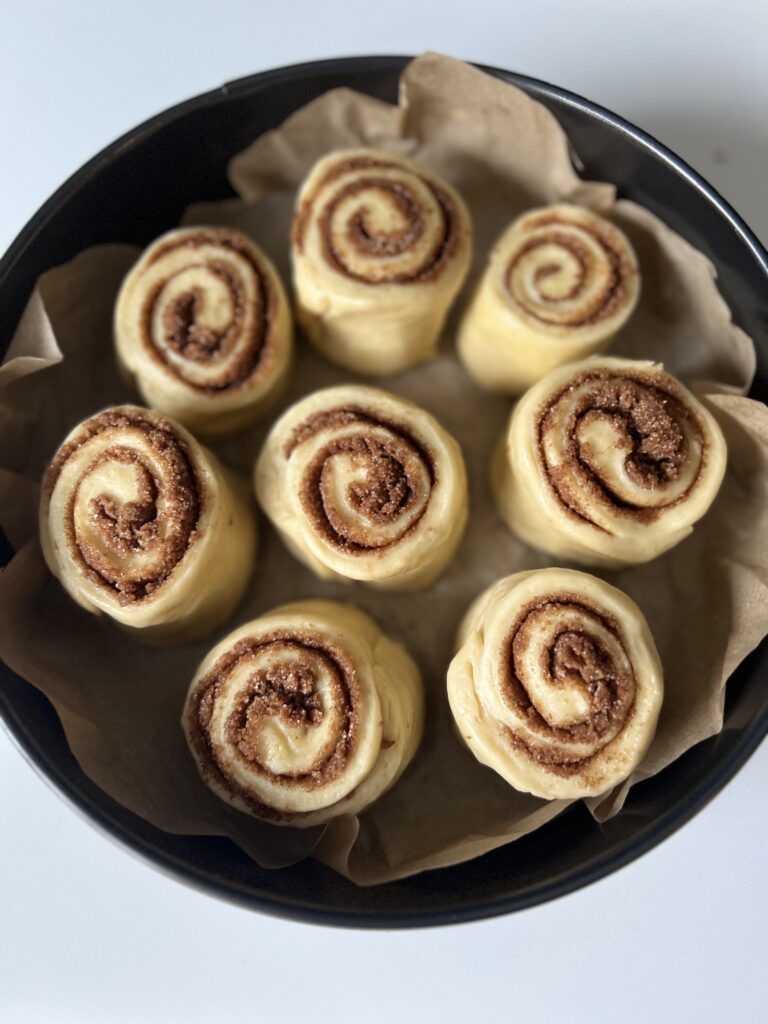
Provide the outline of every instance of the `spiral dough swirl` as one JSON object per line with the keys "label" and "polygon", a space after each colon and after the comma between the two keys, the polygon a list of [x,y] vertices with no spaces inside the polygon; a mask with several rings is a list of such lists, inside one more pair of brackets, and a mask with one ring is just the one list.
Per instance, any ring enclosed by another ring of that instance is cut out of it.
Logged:
{"label": "spiral dough swirl", "polygon": [[[525,607],[510,630],[503,656],[502,697],[510,713],[510,724],[504,727],[508,741],[554,773],[567,777],[583,771],[625,725],[634,706],[635,678],[616,622],[573,595],[554,593]],[[569,700],[562,699],[547,707],[547,690],[556,692],[568,686]]]}
{"label": "spiral dough swirl", "polygon": [[413,161],[375,150],[335,152],[315,163],[300,190],[293,224],[291,249],[298,319],[312,343],[327,357],[360,375],[383,376],[398,373],[434,356],[447,312],[468,272],[471,259],[472,231],[469,213],[457,191],[426,168]]}
{"label": "spiral dough swirl", "polygon": [[509,298],[520,314],[544,327],[573,328],[589,327],[614,317],[627,305],[631,310],[636,298],[637,265],[634,254],[627,240],[615,226],[588,211],[573,207],[560,206],[530,213],[518,222],[507,251],[504,281]]}
{"label": "spiral dough swirl", "polygon": [[499,449],[494,469],[494,484],[500,511],[512,529],[529,543],[553,553],[592,564],[615,565],[631,564],[648,560],[680,541],[709,507],[717,492],[725,470],[726,452],[723,436],[711,414],[678,382],[654,364],[615,359],[592,359],[556,370],[528,392],[514,410],[504,445]]}
{"label": "spiral dough swirl", "polygon": [[457,341],[458,353],[467,370],[481,386],[504,394],[519,395],[558,367],[601,351],[632,315],[640,295],[640,273],[636,257],[628,238],[610,221],[580,206],[559,204],[530,211],[514,221],[494,246],[486,269],[461,322]]}
{"label": "spiral dough swirl", "polygon": [[323,257],[334,270],[356,281],[374,285],[393,283],[402,284],[434,280],[454,253],[459,237],[459,223],[454,200],[448,191],[410,163],[368,156],[350,156],[331,163],[302,200],[294,223],[294,244],[303,254],[309,222],[314,219],[321,238]]}
{"label": "spiral dough swirl", "polygon": [[706,443],[703,427],[670,379],[656,373],[599,371],[585,371],[570,378],[567,387],[554,396],[539,420],[538,443],[542,467],[564,510],[610,534],[616,518],[628,517],[650,523],[687,496],[698,481],[704,465]]}
{"label": "spiral dough swirl", "polygon": [[285,448],[289,460],[300,443],[305,449],[302,457],[305,467],[299,494],[304,511],[316,530],[334,547],[352,553],[363,553],[383,549],[399,542],[419,522],[428,505],[435,472],[431,455],[399,426],[378,419],[363,409],[352,406],[337,408],[328,413],[319,413],[305,421]]}
{"label": "spiral dough swirl", "polygon": [[59,449],[45,474],[40,510],[41,539],[46,560],[73,598],[90,611],[107,613],[125,625],[144,629],[143,639],[184,639],[213,629],[238,601],[247,581],[256,545],[253,515],[226,470],[179,425],[166,418],[137,407],[124,406],[107,409],[76,427]]}
{"label": "spiral dough swirl", "polygon": [[[140,318],[141,339],[145,349],[191,387],[206,391],[220,391],[241,385],[255,372],[265,354],[275,296],[269,280],[252,247],[237,233],[221,229],[195,229],[158,243],[145,256],[141,268],[145,279]],[[212,307],[217,326],[206,323],[206,306]]]}
{"label": "spiral dough swirl", "polygon": [[[275,425],[256,467],[256,487],[259,500],[292,549],[322,575],[333,573],[354,578],[382,581],[409,573],[411,583],[416,575],[433,577],[447,562],[460,536],[466,516],[466,483],[461,456],[455,443],[428,414],[407,402],[374,389],[346,387],[322,391],[295,406]],[[438,517],[448,508],[454,509],[454,520],[440,523]]]}
{"label": "spiral dough swirl", "polygon": [[[236,631],[208,655],[190,687],[182,723],[203,779],[218,795],[242,810],[271,821],[304,826],[319,823],[341,813],[356,813],[392,784],[414,752],[421,730],[421,690],[417,671],[403,649],[385,639],[371,619],[352,607],[326,602],[306,602],[284,606]],[[380,692],[390,670],[403,676],[386,695]],[[379,644],[381,666],[373,654]]]}
{"label": "spiral dough swirl", "polygon": [[625,595],[597,579],[575,571],[553,569],[519,574],[500,581],[479,598],[460,627],[461,648],[449,672],[449,698],[461,732],[479,759],[493,767],[517,788],[550,798],[597,795],[628,776],[641,758],[653,737],[662,695],[661,668],[646,623],[636,606]]}
{"label": "spiral dough swirl", "polygon": [[[315,790],[338,778],[355,752],[360,726],[360,693],[354,670],[344,652],[327,644],[319,636],[283,631],[237,642],[200,681],[191,701],[198,710],[191,723],[193,742],[207,773],[222,787],[238,797],[251,810],[263,817],[277,816],[268,803],[274,800],[273,790],[279,785],[282,803],[289,808],[291,790]],[[276,718],[287,728],[303,732],[303,748],[291,765],[275,765],[270,743],[270,725]]]}
{"label": "spiral dough swirl", "polygon": [[[50,496],[66,467],[71,483],[64,505],[63,527],[69,556],[91,582],[108,593],[121,605],[150,598],[175,570],[188,549],[203,510],[204,493],[188,447],[175,431],[156,417],[138,410],[108,410],[83,424],[75,438],[62,446],[47,472],[43,490]],[[116,481],[131,495],[128,500],[120,501],[115,497]]]}
{"label": "spiral dough swirl", "polygon": [[213,434],[226,433],[254,418],[287,370],[291,345],[290,317],[282,286],[272,265],[254,243],[236,231],[220,228],[186,228],[168,233],[150,245],[126,278],[115,311],[115,335],[120,360],[150,402],[194,429]]}

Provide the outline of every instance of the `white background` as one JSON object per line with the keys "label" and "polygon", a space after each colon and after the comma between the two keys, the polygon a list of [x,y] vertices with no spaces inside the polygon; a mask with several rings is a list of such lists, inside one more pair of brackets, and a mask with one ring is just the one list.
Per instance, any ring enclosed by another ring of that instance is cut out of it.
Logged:
{"label": "white background", "polygon": [[[352,1014],[362,1020],[464,1021],[482,1017],[542,1021],[638,1022],[756,1020],[766,1012],[765,951],[768,905],[768,746],[764,745],[726,790],[688,826],[639,861],[584,891],[516,916],[466,926],[407,933],[352,933],[286,923],[235,909],[169,881],[109,842],[57,800],[0,733],[0,1019],[7,1022],[62,1022],[331,1021]],[[392,0],[379,4],[323,2],[90,2],[1,0],[0,16],[0,250],[63,179],[113,138],[166,106],[234,78],[280,64],[355,53],[415,53],[429,48],[527,73],[563,85],[621,113],[669,144],[719,188],[764,240],[768,240],[768,42],[768,7],[763,0],[602,2],[478,0],[463,4]]]}

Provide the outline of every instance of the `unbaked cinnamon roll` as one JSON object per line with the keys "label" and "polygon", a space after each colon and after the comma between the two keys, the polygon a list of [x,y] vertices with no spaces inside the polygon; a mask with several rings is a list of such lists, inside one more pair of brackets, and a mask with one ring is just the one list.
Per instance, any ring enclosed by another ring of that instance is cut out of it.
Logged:
{"label": "unbaked cinnamon roll", "polygon": [[325,823],[340,814],[359,814],[394,784],[417,751],[423,728],[423,692],[418,668],[402,646],[389,639],[367,615],[352,606],[326,601],[306,601],[282,606],[234,631],[207,655],[191,683],[183,715],[183,727],[203,780],[220,797],[238,809],[279,824],[306,827]]}
{"label": "unbaked cinnamon roll", "polygon": [[582,207],[560,204],[529,211],[514,222],[495,244],[485,272],[459,327],[458,353],[466,369],[481,386],[503,393],[519,394],[556,367],[602,350],[632,314],[640,293],[640,274],[634,250],[623,232],[606,219]]}
{"label": "unbaked cinnamon roll", "polygon": [[252,241],[230,228],[192,227],[172,231],[157,239],[142,255],[126,277],[115,308],[114,329],[119,363],[150,406],[172,416],[197,435],[216,438],[241,430],[258,418],[277,395],[289,372],[293,344],[290,308],[280,280],[269,259]]}
{"label": "unbaked cinnamon roll", "polygon": [[559,556],[589,565],[617,567],[649,561],[684,539],[713,502],[724,476],[727,456],[725,440],[714,418],[694,396],[658,364],[613,358],[594,358],[556,370],[521,397],[512,414],[507,432],[496,452],[491,476],[499,511],[510,528],[526,543]]}
{"label": "unbaked cinnamon roll", "polygon": [[225,620],[242,596],[251,572],[256,544],[255,520],[246,492],[212,454],[200,446],[186,430],[169,419],[135,406],[121,406],[104,410],[77,426],[63,442],[44,475],[40,511],[40,536],[46,563],[73,599],[92,613],[107,614],[146,642],[178,642],[208,632]]}
{"label": "unbaked cinnamon roll", "polygon": [[462,537],[468,514],[467,479],[459,445],[430,414],[410,402],[378,389],[349,385],[320,390],[289,408],[273,427],[255,467],[255,489],[260,504],[292,553],[321,577],[362,580],[384,588],[408,590],[429,586],[448,565]]}
{"label": "unbaked cinnamon roll", "polygon": [[643,759],[653,739],[663,696],[663,674],[653,640],[641,611],[625,594],[594,577],[574,570],[548,569],[515,574],[494,584],[473,603],[459,628],[458,651],[448,670],[448,698],[459,733],[477,759],[497,772],[516,789],[547,799],[568,799],[598,795],[626,779]]}
{"label": "unbaked cinnamon roll", "polygon": [[349,369],[365,375],[395,374],[434,356],[444,319],[466,276],[471,258],[471,223],[463,200],[448,184],[414,161],[375,150],[361,149],[332,153],[314,165],[299,193],[292,235],[292,252],[298,319],[312,342],[328,358]]}

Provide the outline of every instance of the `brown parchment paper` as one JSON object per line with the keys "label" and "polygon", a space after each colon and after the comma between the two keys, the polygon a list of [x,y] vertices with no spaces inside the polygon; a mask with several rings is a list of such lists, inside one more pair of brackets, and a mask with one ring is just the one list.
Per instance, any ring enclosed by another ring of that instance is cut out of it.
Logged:
{"label": "brown parchment paper", "polygon": [[[501,575],[553,562],[515,540],[496,517],[487,487],[489,455],[509,416],[510,401],[479,390],[463,372],[451,350],[455,320],[493,241],[512,217],[533,205],[567,198],[611,214],[630,236],[640,258],[644,287],[639,309],[612,348],[619,355],[660,360],[678,377],[710,381],[703,390],[729,444],[729,469],[717,502],[689,539],[651,564],[604,576],[635,599],[649,619],[664,664],[667,689],[656,740],[642,765],[625,785],[587,804],[598,821],[619,811],[630,785],[660,770],[691,746],[722,728],[724,685],[731,672],[768,631],[768,408],[743,397],[755,369],[751,339],[732,324],[709,261],[650,213],[614,196],[612,185],[581,182],[571,166],[568,141],[550,113],[523,93],[455,60],[428,53],[405,69],[397,108],[343,89],[313,101],[232,161],[229,174],[242,199],[194,206],[184,222],[234,225],[252,234],[288,278],[288,230],[296,188],[316,158],[337,147],[372,145],[416,157],[449,179],[466,196],[475,224],[475,269],[450,321],[438,360],[381,384],[434,412],[462,444],[469,469],[472,514],[467,536],[452,567],[433,588],[420,594],[381,594],[363,585],[322,582],[289,556],[262,516],[258,563],[248,595],[228,625],[196,645],[169,650],[146,649],[72,603],[45,568],[36,538],[37,481],[55,448],[73,424],[107,404],[133,398],[115,372],[110,318],[118,286],[138,250],[116,245],[93,248],[40,278],[0,373],[0,521],[19,553],[0,576],[0,657],[54,701],[71,747],[83,770],[115,799],[167,832],[228,835],[260,864],[277,868],[311,853],[359,884],[372,884],[469,859],[538,828],[568,805],[519,794],[472,758],[455,737],[444,691],[457,623],[475,595]],[[322,831],[279,828],[258,822],[218,801],[199,780],[179,724],[183,698],[196,665],[213,643],[237,625],[283,601],[318,595],[356,602],[410,649],[424,672],[428,706],[426,735],[416,758],[399,783],[360,818],[341,818]],[[316,388],[353,379],[302,344],[286,404]],[[226,461],[248,476],[268,423],[217,448]]]}

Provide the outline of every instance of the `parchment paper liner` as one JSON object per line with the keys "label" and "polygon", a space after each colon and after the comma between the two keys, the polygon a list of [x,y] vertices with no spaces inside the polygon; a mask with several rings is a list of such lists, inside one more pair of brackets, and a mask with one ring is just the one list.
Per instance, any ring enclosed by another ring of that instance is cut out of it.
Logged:
{"label": "parchment paper liner", "polygon": [[[453,566],[432,590],[413,595],[382,595],[365,586],[321,583],[288,555],[263,519],[259,562],[249,595],[227,627],[193,647],[162,651],[144,649],[72,603],[44,567],[36,537],[37,482],[48,458],[73,424],[105,405],[133,398],[115,371],[111,335],[111,310],[120,280],[138,253],[133,247],[115,245],[93,248],[40,277],[0,373],[0,505],[3,527],[19,552],[0,577],[0,656],[53,701],[79,764],[94,781],[119,802],[168,832],[228,835],[262,866],[284,866],[311,852],[358,884],[372,884],[463,861],[518,838],[554,817],[567,805],[518,794],[471,756],[453,735],[444,682],[456,625],[472,597],[500,575],[553,562],[517,542],[499,522],[489,498],[487,482],[489,454],[510,413],[509,401],[483,393],[464,374],[452,353],[453,314],[439,360],[382,384],[432,410],[462,443],[469,468],[472,509],[470,530]],[[720,382],[705,389],[729,443],[729,472],[716,504],[687,541],[650,565],[604,576],[635,598],[648,617],[666,670],[666,694],[657,737],[643,765],[623,787],[587,803],[598,821],[619,811],[630,785],[657,772],[688,748],[721,729],[725,680],[768,631],[768,408],[742,397],[754,373],[754,349],[748,337],[732,324],[709,261],[644,209],[615,197],[612,185],[581,182],[572,169],[567,139],[549,112],[520,91],[453,59],[427,53],[405,69],[398,108],[342,89],[313,101],[232,161],[229,176],[243,199],[192,207],[185,223],[231,224],[250,232],[288,277],[287,232],[296,188],[315,159],[333,148],[371,144],[416,157],[447,177],[464,195],[474,216],[476,277],[496,236],[523,208],[567,198],[609,213],[629,235],[640,256],[644,292],[637,312],[612,349],[619,355],[660,360],[678,377]],[[267,826],[226,807],[200,782],[178,723],[182,701],[194,668],[207,649],[231,628],[283,601],[317,595],[356,602],[407,645],[422,667],[428,694],[428,727],[421,750],[400,783],[359,819],[338,819],[324,833]],[[320,386],[352,379],[303,346],[286,404]],[[218,448],[225,459],[248,475],[268,423]]]}

